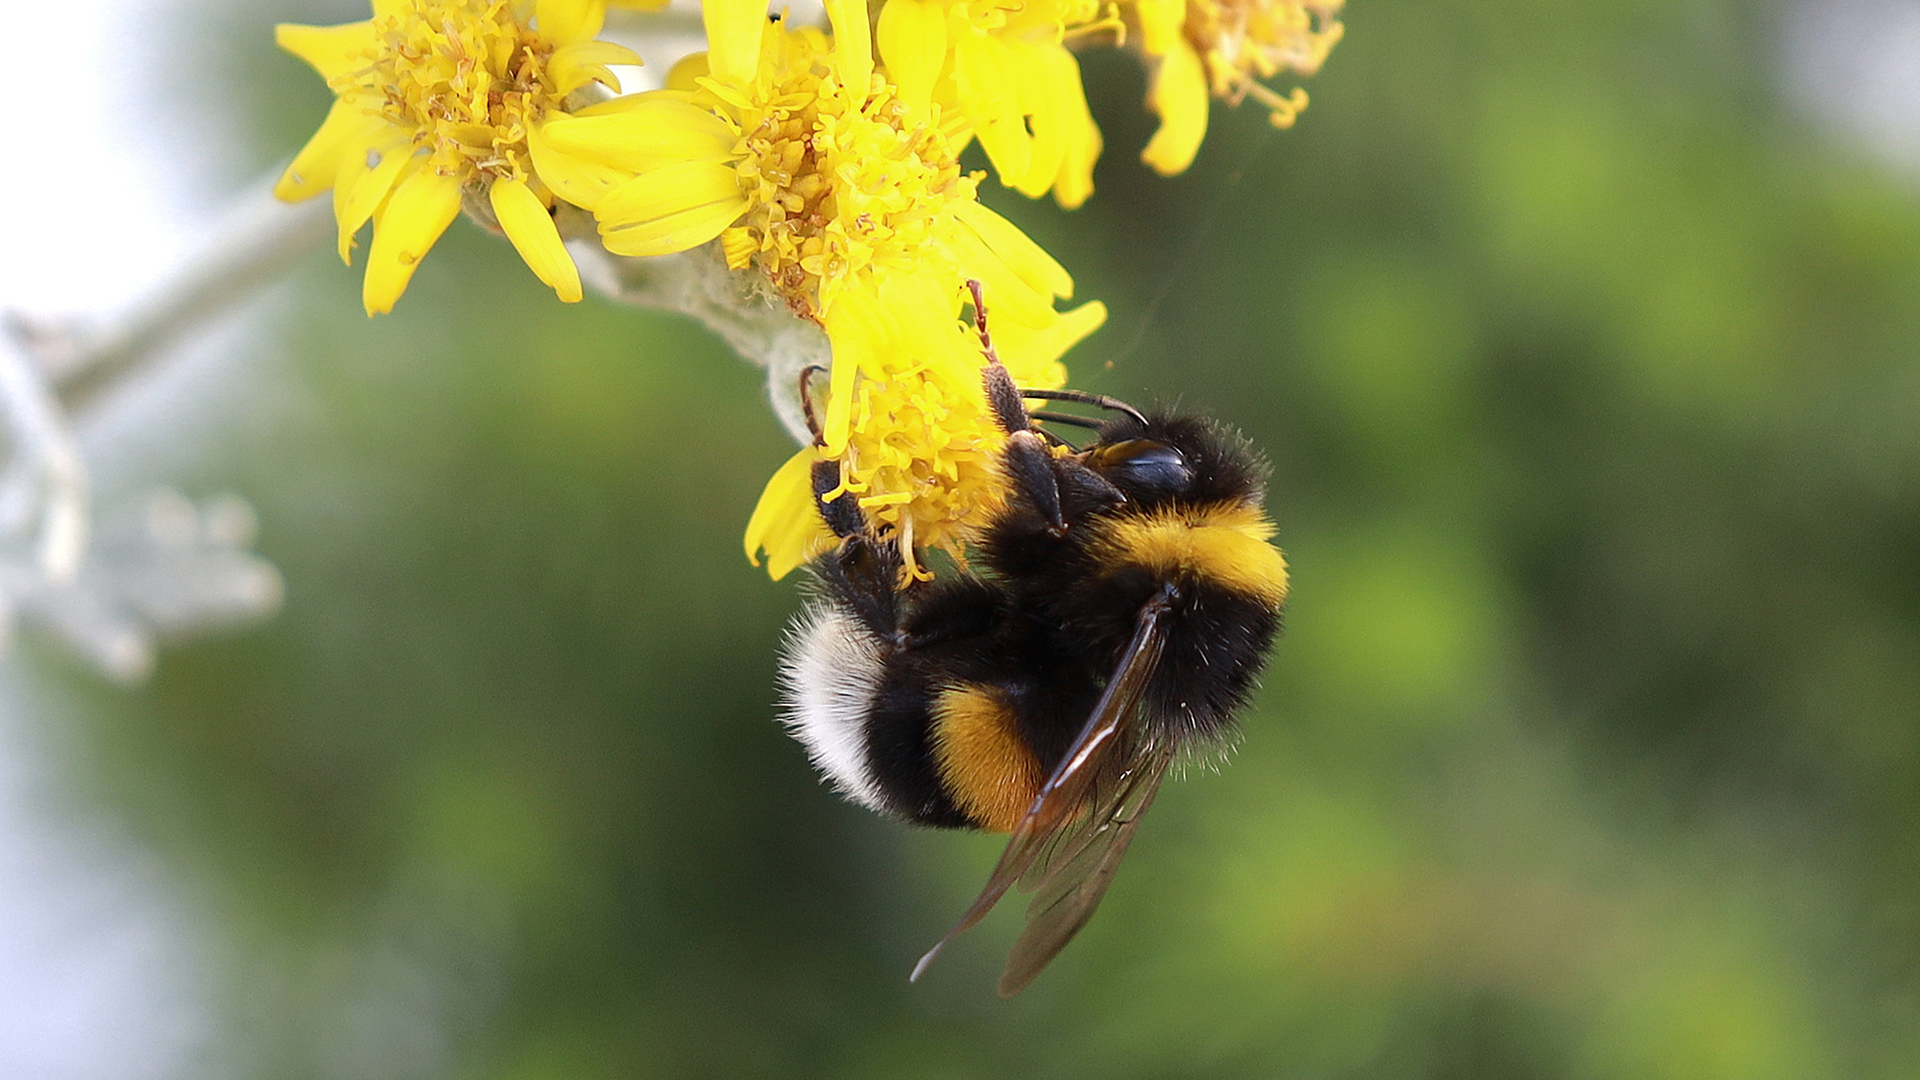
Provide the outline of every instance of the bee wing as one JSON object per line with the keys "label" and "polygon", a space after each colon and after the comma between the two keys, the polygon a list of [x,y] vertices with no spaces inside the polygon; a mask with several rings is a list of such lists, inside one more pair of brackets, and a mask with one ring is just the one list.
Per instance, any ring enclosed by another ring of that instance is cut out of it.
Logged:
{"label": "bee wing", "polygon": [[1048,850],[1020,883],[1021,890],[1037,892],[1027,911],[1027,925],[1011,951],[996,988],[1002,997],[1010,997],[1024,989],[1091,919],[1174,757],[1172,747],[1147,747],[1132,756],[1123,773],[1099,795],[1092,811]]}
{"label": "bee wing", "polygon": [[[1091,913],[1131,835],[1143,802],[1127,821],[1103,832],[1101,827],[1112,814],[1090,813],[1101,776],[1115,777],[1116,752],[1125,750],[1125,722],[1133,712],[1157,666],[1165,644],[1164,619],[1172,604],[1172,586],[1168,586],[1144,604],[1137,616],[1135,632],[1089,718],[1016,827],[983,890],[956,925],[918,961],[910,978],[916,981],[949,942],[984,918],[1001,897],[1050,851],[1056,853],[1045,864],[1064,868],[1081,862],[1071,855],[1098,846],[1103,856],[1086,865],[1105,870],[1084,880],[1043,869],[1042,880],[1091,885],[1090,900],[1078,922],[1069,922],[1026,977],[1027,982],[1066,942]],[[1009,962],[1009,975],[1023,951],[1039,953],[1025,948],[1036,927],[1030,925]],[[1149,801],[1165,764],[1143,788]],[[1124,796],[1142,785],[1121,782],[1113,789]],[[1072,827],[1083,822],[1088,831],[1083,839]],[[1100,837],[1116,836],[1117,845]],[[1143,774],[1137,767],[1127,775]]]}

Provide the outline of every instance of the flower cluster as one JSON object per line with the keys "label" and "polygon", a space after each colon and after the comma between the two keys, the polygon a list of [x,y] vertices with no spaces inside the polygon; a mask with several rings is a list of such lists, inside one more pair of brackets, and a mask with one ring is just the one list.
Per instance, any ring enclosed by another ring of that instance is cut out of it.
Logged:
{"label": "flower cluster", "polygon": [[647,11],[663,0],[373,0],[373,19],[341,27],[280,26],[279,43],[315,66],[338,97],[325,123],[289,168],[276,193],[294,200],[332,189],[342,258],[350,260],[356,233],[373,222],[363,297],[369,314],[390,310],[425,253],[461,211],[507,236],[532,270],[565,301],[581,298],[581,279],[556,222],[569,207],[608,254],[643,259],[714,245],[729,265],[825,331],[833,355],[818,438],[774,475],[746,532],[749,557],[763,549],[777,578],[827,543],[807,479],[812,462],[830,458],[878,531],[897,540],[911,574],[926,574],[915,553],[933,547],[963,558],[970,533],[995,507],[997,432],[982,396],[980,347],[961,317],[970,280],[992,299],[1000,356],[1022,386],[1061,386],[1061,354],[1105,321],[1102,304],[1057,309],[1074,291],[1068,271],[977,197],[982,175],[962,171],[958,155],[976,139],[1003,185],[1073,207],[1088,199],[1101,146],[1072,49],[1131,42],[1151,70],[1150,102],[1162,123],[1142,158],[1165,174],[1187,168],[1204,137],[1210,98],[1260,100],[1283,127],[1305,103],[1301,90],[1284,98],[1261,82],[1284,71],[1311,75],[1341,34],[1335,0],[885,0],[870,21],[867,0],[825,0],[830,26],[791,26],[762,0],[704,0],[705,49],[674,64],[663,89],[624,95],[611,67],[642,62],[630,49],[600,39],[608,4]]}
{"label": "flower cluster", "polygon": [[362,295],[369,315],[388,311],[404,291],[416,266],[465,205],[505,234],[532,270],[566,302],[581,299],[580,279],[552,219],[553,191],[533,152],[542,126],[564,113],[567,98],[590,83],[620,89],[607,65],[641,63],[630,50],[596,39],[605,9],[598,0],[540,0],[532,6],[500,0],[375,0],[372,20],[335,27],[278,26],[278,43],[315,67],[338,96],[326,120],[286,171],[275,192],[290,202],[332,189],[342,258],[350,262],[354,236],[371,220],[375,226]]}

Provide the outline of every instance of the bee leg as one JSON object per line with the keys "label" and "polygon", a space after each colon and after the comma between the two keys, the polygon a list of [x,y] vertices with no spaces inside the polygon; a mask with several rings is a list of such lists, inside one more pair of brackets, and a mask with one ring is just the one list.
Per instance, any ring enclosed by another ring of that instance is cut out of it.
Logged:
{"label": "bee leg", "polygon": [[798,377],[798,396],[801,403],[804,417],[815,446],[821,446],[825,442],[823,430],[817,416],[811,394],[811,382],[814,375],[827,373],[828,369],[824,365],[813,364],[803,368]]}
{"label": "bee leg", "polygon": [[883,642],[896,642],[900,636],[899,596],[896,585],[901,571],[900,554],[895,544],[878,542],[868,530],[854,494],[844,491],[830,501],[825,497],[840,487],[839,462],[824,461],[813,464],[811,480],[816,503],[827,526],[841,541],[838,547],[822,556],[814,568],[830,593],[856,615],[864,626]]}
{"label": "bee leg", "polygon": [[865,533],[866,523],[855,496],[849,491],[841,491],[838,496],[829,501],[826,497],[841,487],[839,461],[827,460],[813,463],[810,479],[814,498],[825,523],[835,536],[843,540]]}
{"label": "bee leg", "polygon": [[1055,470],[1054,460],[1039,437],[1030,430],[1012,434],[1004,451],[1004,464],[1008,477],[1045,523],[1046,533],[1057,538],[1064,535],[1067,529],[1063,514],[1058,475]]}
{"label": "bee leg", "polygon": [[998,424],[1009,435],[1003,461],[1009,478],[1046,523],[1046,531],[1055,538],[1064,535],[1066,530],[1054,460],[1041,436],[1035,429],[1020,392],[994,350],[989,332],[981,283],[970,279],[967,284],[972,296],[977,331],[986,363],[983,373],[985,396]]}

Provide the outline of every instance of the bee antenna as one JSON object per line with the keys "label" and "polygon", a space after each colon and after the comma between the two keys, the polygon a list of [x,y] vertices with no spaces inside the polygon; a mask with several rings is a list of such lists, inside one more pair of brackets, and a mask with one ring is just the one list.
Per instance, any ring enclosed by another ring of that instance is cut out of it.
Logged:
{"label": "bee antenna", "polygon": [[[1085,427],[1097,427],[1098,425],[1086,421],[1082,418],[1053,413],[1038,412],[1029,414],[1032,421],[1048,421],[1075,424]],[[1079,453],[1080,449],[1061,436],[1036,424],[1031,429],[1043,438],[1050,446],[1066,448],[1070,453]]]}
{"label": "bee antenna", "polygon": [[798,378],[798,393],[806,423],[816,446],[824,445],[824,435],[813,406],[810,388],[813,375],[827,373],[828,369],[824,365],[813,364],[805,367],[800,371]]}
{"label": "bee antenna", "polygon": [[1129,404],[1110,397],[1072,390],[1053,390],[1028,389],[1020,391],[1023,398],[1066,401],[1090,405],[1106,410],[1124,413],[1143,426],[1148,424],[1147,418],[1137,409]]}

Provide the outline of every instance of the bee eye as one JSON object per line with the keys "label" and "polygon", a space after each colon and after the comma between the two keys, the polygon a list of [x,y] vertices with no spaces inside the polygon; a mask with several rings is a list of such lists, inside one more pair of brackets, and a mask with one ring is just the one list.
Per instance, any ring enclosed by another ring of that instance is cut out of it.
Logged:
{"label": "bee eye", "polygon": [[1182,491],[1192,482],[1192,470],[1179,450],[1170,445],[1150,440],[1136,438],[1096,449],[1090,457],[1091,466],[1125,486],[1172,493]]}

